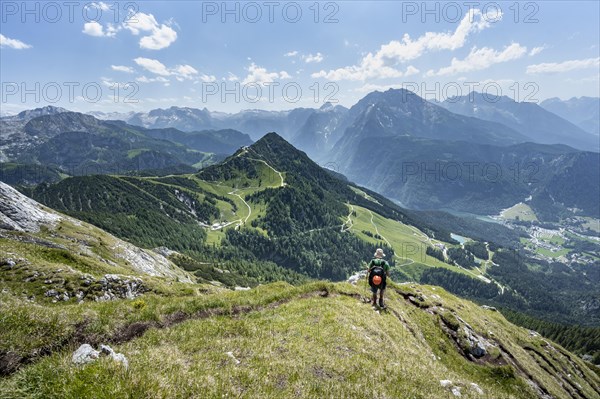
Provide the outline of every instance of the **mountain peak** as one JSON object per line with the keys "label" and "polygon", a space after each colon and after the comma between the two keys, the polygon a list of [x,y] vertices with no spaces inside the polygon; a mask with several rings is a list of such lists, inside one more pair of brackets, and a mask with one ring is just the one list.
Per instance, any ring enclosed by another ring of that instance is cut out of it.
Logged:
{"label": "mountain peak", "polygon": [[[454,113],[502,124],[520,133],[522,137],[521,142],[530,141],[546,144],[555,144],[562,143],[583,150],[598,149],[597,138],[571,122],[564,117],[574,114],[559,100],[547,100],[540,105],[533,102],[525,101],[519,102],[507,96],[498,96],[474,91],[466,95],[449,98],[439,105]],[[581,113],[592,116],[597,104]]]}
{"label": "mountain peak", "polygon": [[332,112],[330,111],[339,112],[344,112],[348,110],[347,108],[343,106],[338,104],[334,104],[330,102],[325,102],[319,109],[319,111],[326,112]]}
{"label": "mountain peak", "polygon": [[257,144],[262,142],[277,143],[284,143],[291,146],[284,138],[277,133],[275,132],[270,132],[266,134],[254,144]]}
{"label": "mountain peak", "polygon": [[486,93],[476,92],[478,91],[472,91],[466,95],[460,96],[456,96],[450,97],[439,103],[443,105],[445,103],[456,103],[456,102],[477,104],[484,103],[494,104],[495,103],[515,103],[517,102],[507,96],[503,95],[498,95]]}
{"label": "mountain peak", "polygon": [[287,158],[295,158],[299,156],[311,162],[312,162],[304,152],[300,151],[278,134],[274,132],[270,132],[249,147],[257,154],[275,163],[279,164],[282,159]]}
{"label": "mountain peak", "polygon": [[414,92],[406,89],[393,89],[391,88],[384,92],[375,91],[368,94],[364,97],[355,105],[351,109],[359,112],[372,105],[379,104],[383,104],[395,107],[405,107],[420,106],[425,104],[428,102]]}
{"label": "mountain peak", "polygon": [[28,120],[41,116],[51,115],[55,115],[61,113],[69,112],[68,110],[63,108],[49,105],[40,108],[36,108],[31,110],[26,110],[21,112],[15,116],[10,118],[27,121]]}
{"label": "mountain peak", "polygon": [[314,184],[321,186],[335,186],[334,180],[337,182],[340,177],[334,179],[331,173],[324,169],[308,157],[306,153],[298,149],[288,142],[278,134],[274,132],[270,132],[253,144],[247,147],[243,147],[237,152],[221,163],[201,170],[198,174],[213,174],[217,170],[221,170],[215,175],[233,175],[234,173],[223,173],[222,170],[240,169],[240,159],[249,160],[253,162],[259,161],[265,163],[271,168],[276,171],[289,175],[301,176]]}

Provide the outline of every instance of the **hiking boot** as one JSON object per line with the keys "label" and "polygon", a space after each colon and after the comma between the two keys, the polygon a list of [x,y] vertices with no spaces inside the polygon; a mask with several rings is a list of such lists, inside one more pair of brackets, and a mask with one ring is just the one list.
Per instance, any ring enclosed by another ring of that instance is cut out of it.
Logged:
{"label": "hiking boot", "polygon": [[384,302],[382,298],[380,298],[379,301],[379,305],[382,309],[383,308],[385,307]]}

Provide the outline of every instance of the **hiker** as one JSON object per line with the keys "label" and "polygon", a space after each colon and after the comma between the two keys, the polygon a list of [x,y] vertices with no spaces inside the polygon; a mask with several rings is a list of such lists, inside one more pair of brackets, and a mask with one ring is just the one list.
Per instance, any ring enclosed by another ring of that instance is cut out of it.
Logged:
{"label": "hiker", "polygon": [[383,259],[385,255],[382,249],[378,248],[374,255],[374,259],[372,259],[368,266],[367,279],[372,291],[372,305],[376,307],[377,301],[377,289],[380,293],[379,300],[379,305],[382,309],[385,307],[383,297],[384,299],[384,293],[386,286],[386,281],[389,274],[389,264]]}

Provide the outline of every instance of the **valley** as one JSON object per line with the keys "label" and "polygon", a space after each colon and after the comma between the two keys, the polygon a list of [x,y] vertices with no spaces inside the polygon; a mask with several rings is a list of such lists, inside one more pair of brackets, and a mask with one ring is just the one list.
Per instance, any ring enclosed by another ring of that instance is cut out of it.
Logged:
{"label": "valley", "polygon": [[[95,303],[106,301],[111,313],[135,299],[145,311],[119,322],[119,316],[96,332],[128,354],[133,350],[127,339],[114,338],[123,324],[148,325],[143,329],[178,331],[170,319],[196,319],[198,299],[215,302],[207,312],[226,315],[216,297],[234,291],[236,300],[264,303],[260,292],[272,292],[278,299],[293,292],[310,292],[324,280],[343,281],[363,269],[377,246],[383,248],[391,265],[392,303],[398,304],[414,295],[436,301],[444,295],[438,285],[456,294],[502,310],[525,325],[551,318],[572,324],[583,319],[592,326],[600,322],[594,300],[596,261],[589,263],[589,270],[576,254],[589,254],[589,248],[573,248],[568,255],[557,250],[555,258],[544,253],[545,244],[552,255],[555,248],[571,245],[582,234],[535,225],[534,212],[524,204],[516,204],[494,223],[473,220],[446,230],[437,214],[407,211],[375,192],[342,179],[315,163],[275,133],[269,133],[251,146],[244,146],[222,161],[195,172],[157,176],[103,175],[69,177],[51,184],[21,187],[22,192],[47,206],[67,215],[61,225],[41,224],[38,232],[2,232],[4,285],[7,306],[27,309],[27,303],[38,305],[10,322],[17,335],[10,337],[12,358],[2,357],[6,371],[33,360],[37,365],[23,369],[36,374],[65,355],[60,351],[38,362],[37,348],[53,346],[60,331],[72,331],[72,323],[82,317],[75,308],[54,328],[40,333],[37,342],[26,346],[22,341],[23,322],[45,306],[83,306],[97,313]],[[154,269],[132,270],[130,264],[110,257],[122,247],[131,255],[162,259],[166,282],[157,277]],[[479,238],[491,224],[500,236],[512,233],[531,253],[512,250]],[[221,351],[240,365],[249,349],[261,347],[256,341],[233,341]],[[555,336],[560,341],[591,360],[600,356],[599,350]],[[340,284],[326,287],[328,292],[354,292],[352,302],[362,297],[364,289]],[[287,315],[306,315],[303,299],[290,299],[289,309]],[[176,297],[187,310],[176,311],[165,297]],[[10,202],[19,203],[21,194],[3,187]],[[21,374],[9,381],[6,389],[19,389]],[[261,314],[274,299],[266,299],[265,305],[249,305]],[[2,209],[10,224],[15,207]],[[354,306],[336,299],[332,307]],[[562,292],[558,295],[555,286],[560,273]],[[569,265],[567,270],[554,265],[554,259]],[[535,378],[535,383],[547,390],[551,386]],[[581,305],[571,308],[567,305],[571,300]],[[555,334],[557,327],[550,327],[546,334]],[[411,284],[411,294],[406,294],[406,284]],[[282,281],[299,288],[285,288]],[[578,336],[588,334],[587,330],[577,331]],[[506,389],[513,390],[515,385],[510,381]],[[127,240],[120,244],[109,244],[115,240]],[[590,219],[577,219],[582,226]],[[75,335],[68,342],[80,342]],[[261,391],[268,396],[268,385]],[[452,221],[447,213],[440,217]],[[50,249],[35,250],[40,245]]]}
{"label": "valley", "polygon": [[600,114],[599,53],[600,1],[480,3],[367,1],[317,2],[155,2],[2,2],[0,48],[0,399],[304,399],[600,399]]}
{"label": "valley", "polygon": [[[213,283],[191,283],[191,274],[176,267],[170,260],[179,257],[167,249],[141,250],[94,227],[43,207],[0,182],[2,243],[8,250],[0,265],[3,274],[0,309],[7,316],[0,319],[0,364],[2,393],[9,395],[78,397],[92,395],[186,395],[196,391],[240,393],[272,397],[287,391],[313,396],[334,390],[353,396],[365,389],[360,368],[378,368],[371,354],[379,340],[389,346],[383,357],[392,367],[377,371],[378,379],[393,381],[384,390],[392,395],[416,391],[443,396],[451,389],[472,396],[488,391],[498,398],[527,398],[548,394],[567,399],[576,391],[580,397],[591,398],[598,392],[598,375],[584,362],[536,333],[510,325],[501,313],[454,296],[439,287],[391,282],[388,296],[391,312],[373,311],[361,285],[317,281],[294,286],[281,282],[261,285],[251,290],[228,290]],[[388,234],[391,245],[408,240],[426,243],[426,236],[413,228],[387,219],[367,209],[352,206],[352,229],[372,228],[377,234]],[[108,344],[125,357],[125,366],[107,357],[87,361],[86,366],[72,367],[71,350],[83,343]],[[162,374],[177,368],[177,383],[169,380],[156,384],[157,366]],[[330,377],[338,372],[353,378],[340,380]],[[217,373],[211,365],[214,361],[221,365]],[[331,347],[339,348],[337,355],[330,355]],[[61,382],[50,376],[60,372]],[[222,270],[223,275],[236,272]],[[339,362],[348,357],[352,362]]]}

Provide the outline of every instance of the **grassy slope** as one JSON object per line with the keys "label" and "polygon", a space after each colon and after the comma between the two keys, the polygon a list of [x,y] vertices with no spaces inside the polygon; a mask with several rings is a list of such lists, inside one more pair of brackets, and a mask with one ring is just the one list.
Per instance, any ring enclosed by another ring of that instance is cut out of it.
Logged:
{"label": "grassy slope", "polygon": [[[431,240],[422,232],[416,228],[384,217],[357,205],[350,205],[349,210],[356,212],[356,216],[351,215],[352,227],[348,230],[363,240],[373,243],[381,242],[382,240],[370,237],[361,232],[368,231],[374,235],[378,233],[387,239],[399,257],[396,261],[398,266],[414,264],[448,268],[453,271],[473,276],[473,273],[468,272],[463,269],[449,265],[425,254],[426,247],[435,243],[441,243],[441,241]],[[248,209],[238,196],[229,193],[236,189],[235,193],[243,197],[269,187],[279,187],[281,183],[279,177],[272,169],[257,161],[257,168],[262,182],[259,188],[257,179],[234,178],[225,182],[214,183],[200,180],[193,176],[188,177],[197,181],[203,189],[216,194],[229,196],[236,204],[238,212],[234,214],[225,203],[223,211],[223,220],[231,220],[248,216]],[[258,217],[264,215],[265,211],[263,204],[259,203],[248,203],[253,210],[246,224],[247,226]],[[208,243],[219,242],[223,234],[221,230],[208,232]],[[371,201],[378,202],[359,189],[351,187],[352,190],[364,196]],[[340,222],[345,223],[346,219]]]}
{"label": "grassy slope", "polygon": [[[398,256],[395,260],[398,267],[405,267],[407,273],[416,277],[423,267],[441,267],[473,277],[482,274],[476,269],[469,271],[440,261],[425,254],[427,246],[443,242],[431,239],[418,229],[394,220],[389,219],[360,206],[349,204],[349,212],[355,211],[356,215],[350,214],[351,225],[347,220],[342,220],[353,234],[366,241],[373,243],[381,242],[383,240],[365,235],[362,231],[368,231],[374,235],[378,234],[386,239],[388,244],[392,246]],[[279,176],[260,162],[256,162],[262,182],[258,188],[258,179],[251,180],[240,178],[218,183],[213,183],[197,179],[194,175],[189,177],[199,182],[200,186],[207,191],[220,195],[226,195],[234,201],[238,209],[237,213],[231,212],[229,204],[224,203],[223,219],[229,221],[240,218],[245,219],[248,214],[247,206],[234,194],[239,194],[243,197],[269,187],[280,187]],[[252,210],[250,217],[245,224],[249,226],[250,222],[265,213],[265,209],[262,203],[249,203]],[[221,230],[213,230],[208,232],[208,243],[219,243],[224,234]],[[359,189],[352,187],[352,190],[364,196],[371,201],[378,202]]]}
{"label": "grassy slope", "polygon": [[[138,276],[143,276],[150,281],[154,279],[157,285],[164,286],[166,282],[162,279],[154,278],[144,274],[128,261],[122,246],[123,242],[117,238],[92,225],[69,218],[65,218],[52,228],[44,227],[37,233],[11,232],[3,231],[0,240],[1,247],[0,258],[17,259],[17,266],[3,273],[0,285],[34,295],[42,288],[46,289],[53,288],[51,284],[43,283],[44,278],[40,277],[27,282],[22,279],[37,273],[48,273],[57,279],[77,279],[83,274],[88,274],[94,277],[100,277],[107,273]],[[190,276],[172,263],[167,272],[174,279],[190,280]]]}
{"label": "grassy slope", "polygon": [[[219,212],[218,218],[206,221],[211,225],[215,223],[227,223],[227,227],[219,229],[203,229],[207,237],[205,242],[209,245],[219,245],[224,237],[226,228],[233,228],[239,225],[249,228],[254,220],[265,216],[266,208],[265,203],[244,201],[248,196],[265,189],[280,187],[285,178],[263,160],[248,158],[255,171],[251,179],[241,171],[234,171],[234,175],[222,180],[209,182],[201,179],[196,175],[182,175],[172,178],[133,178],[113,177],[119,182],[125,182],[127,188],[131,187],[150,198],[156,203],[162,203],[168,213],[189,211],[174,197],[173,192],[179,191],[201,203],[205,200],[207,192],[222,198],[226,198],[232,202],[215,199],[215,205]],[[412,279],[417,280],[425,267],[442,267],[474,277],[481,273],[476,269],[470,271],[449,265],[425,254],[426,247],[440,241],[432,240],[417,228],[389,219],[358,205],[349,204],[356,215],[349,215],[353,227],[348,230],[361,239],[374,244],[387,240],[398,256],[394,259],[397,266],[402,267],[402,273]],[[350,188],[368,200],[377,204],[377,200],[357,188]],[[385,240],[379,239],[365,235],[362,231],[368,231],[373,235],[380,234]],[[159,201],[155,196],[160,192],[164,201]],[[164,189],[168,189],[170,198],[166,198]],[[340,228],[347,220],[340,220]],[[111,229],[112,224],[107,224],[105,228]],[[266,236],[266,231],[258,228]],[[157,187],[150,191],[149,187]]]}
{"label": "grassy slope", "polygon": [[501,218],[507,219],[514,220],[518,218],[522,221],[539,221],[535,213],[530,206],[521,202],[501,212]]}
{"label": "grassy slope", "polygon": [[[128,300],[97,304],[51,306],[29,305],[10,299],[11,316],[1,319],[2,342],[38,342],[30,337],[51,342],[62,339],[68,342],[54,353],[0,381],[0,390],[6,398],[33,398],[194,397],[201,393],[202,397],[373,397],[434,398],[448,397],[450,391],[440,385],[440,380],[448,379],[461,389],[464,397],[481,397],[472,390],[470,383],[477,383],[487,396],[495,398],[533,398],[539,395],[525,380],[532,380],[545,391],[557,398],[569,398],[577,386],[583,397],[594,398],[599,394],[600,378],[587,365],[559,347],[510,324],[499,313],[487,311],[470,302],[458,299],[439,288],[424,286],[395,286],[388,290],[390,312],[379,314],[361,300],[367,287],[317,282],[295,288],[279,282],[245,292],[210,293],[185,295],[176,300],[154,295],[145,296],[141,307]],[[152,327],[137,339],[113,339],[113,348],[128,357],[130,366],[127,371],[106,358],[81,368],[70,363],[71,353],[81,341],[67,339],[82,319],[88,320],[79,333],[88,342],[110,342],[113,331],[143,320]],[[478,364],[464,358],[442,327],[442,313],[445,320],[463,319],[479,334],[499,343],[502,348],[490,351],[497,359],[489,362],[503,364],[501,352],[513,365]],[[34,333],[20,329],[29,320],[38,319]],[[408,295],[421,296],[423,300],[417,307],[405,299]]]}

